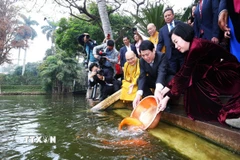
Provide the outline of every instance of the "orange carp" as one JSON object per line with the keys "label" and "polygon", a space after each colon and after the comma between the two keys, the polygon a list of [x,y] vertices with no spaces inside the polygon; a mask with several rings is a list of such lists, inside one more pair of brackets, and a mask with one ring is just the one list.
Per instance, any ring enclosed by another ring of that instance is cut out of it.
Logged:
{"label": "orange carp", "polygon": [[131,117],[127,117],[125,118],[124,118],[121,122],[118,127],[118,130],[122,130],[123,125],[124,126],[128,126],[132,128],[141,129],[145,128],[144,127],[144,124],[139,120],[136,118]]}
{"label": "orange carp", "polygon": [[102,143],[106,145],[122,146],[142,146],[149,145],[149,142],[146,141],[141,139],[128,139],[130,140],[115,141],[111,141],[103,140]]}

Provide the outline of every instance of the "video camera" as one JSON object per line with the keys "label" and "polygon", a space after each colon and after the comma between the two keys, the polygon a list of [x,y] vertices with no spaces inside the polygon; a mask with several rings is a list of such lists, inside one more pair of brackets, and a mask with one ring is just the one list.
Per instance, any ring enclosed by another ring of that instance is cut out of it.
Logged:
{"label": "video camera", "polygon": [[100,50],[96,53],[100,56],[106,56],[106,53],[102,50]]}
{"label": "video camera", "polygon": [[106,61],[106,57],[105,59],[106,53],[102,50],[101,50],[97,52],[97,56],[98,54],[100,56],[99,63],[101,67]]}
{"label": "video camera", "polygon": [[104,70],[100,69],[101,70],[97,70],[97,74],[98,74],[102,76],[103,76],[104,72]]}

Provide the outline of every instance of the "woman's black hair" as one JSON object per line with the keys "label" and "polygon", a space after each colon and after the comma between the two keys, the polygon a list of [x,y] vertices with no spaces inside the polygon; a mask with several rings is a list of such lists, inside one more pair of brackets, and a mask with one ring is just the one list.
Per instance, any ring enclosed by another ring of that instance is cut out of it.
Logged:
{"label": "woman's black hair", "polygon": [[143,40],[139,47],[139,51],[142,52],[140,51],[148,50],[153,51],[154,47],[154,45],[151,41],[147,40]]}
{"label": "woman's black hair", "polygon": [[89,67],[89,71],[92,71],[92,69],[95,65],[95,67],[99,67],[100,66],[96,63],[91,63]]}
{"label": "woman's black hair", "polygon": [[171,30],[170,35],[170,40],[173,33],[174,34],[181,37],[184,40],[188,42],[191,42],[193,40],[194,36],[194,32],[193,27],[188,24],[182,22],[178,24],[177,23],[176,27]]}

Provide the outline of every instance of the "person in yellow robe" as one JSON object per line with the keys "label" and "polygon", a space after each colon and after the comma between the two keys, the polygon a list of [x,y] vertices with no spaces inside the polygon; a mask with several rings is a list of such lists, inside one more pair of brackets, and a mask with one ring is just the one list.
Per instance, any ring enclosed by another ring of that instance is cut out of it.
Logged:
{"label": "person in yellow robe", "polygon": [[[147,25],[147,29],[148,33],[150,36],[148,40],[151,41],[154,45],[156,50],[158,42],[159,33],[156,29],[156,28],[155,24],[151,23],[150,23]],[[161,50],[162,53],[165,53],[166,51],[165,45]]]}
{"label": "person in yellow robe", "polygon": [[122,81],[122,90],[120,96],[120,100],[127,101],[133,101],[134,97],[135,98],[137,90],[138,90],[137,81],[140,74],[140,69],[139,60],[136,56],[136,54],[132,51],[127,51],[125,55],[126,59],[126,61],[124,65],[123,71],[124,75],[124,79]]}

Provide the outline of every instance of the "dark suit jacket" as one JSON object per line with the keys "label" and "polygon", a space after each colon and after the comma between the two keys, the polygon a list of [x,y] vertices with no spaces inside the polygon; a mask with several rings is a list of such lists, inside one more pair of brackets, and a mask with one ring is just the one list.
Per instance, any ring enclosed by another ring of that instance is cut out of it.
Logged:
{"label": "dark suit jacket", "polygon": [[102,85],[106,85],[106,83],[111,84],[113,84],[113,81],[114,77],[113,79],[114,73],[114,72],[112,68],[102,68],[104,69],[100,69],[102,70],[102,74],[105,78],[105,80],[103,81],[99,79],[98,78],[96,75],[93,77],[95,83],[98,83]]}
{"label": "dark suit jacket", "polygon": [[[125,54],[127,51],[127,50],[126,46],[122,46],[124,47],[120,48],[120,63],[121,67],[124,67],[124,63],[126,62]],[[138,55],[135,45],[131,44],[131,49],[136,55],[138,58]]]}
{"label": "dark suit jacket", "polygon": [[222,10],[227,9],[228,11],[228,13],[230,17],[234,27],[234,30],[237,41],[240,43],[240,28],[239,30],[240,24],[240,14],[235,12],[234,7],[233,0],[220,0],[219,9],[219,14]]}
{"label": "dark suit jacket", "polygon": [[200,14],[199,7],[199,3],[197,6],[194,15],[195,15],[194,22],[194,26],[193,24],[195,35],[196,37],[200,38],[201,32],[199,31],[203,30],[204,32],[204,34],[202,38],[209,40],[210,40],[214,37],[219,38],[219,35],[220,29],[218,25],[218,16],[219,0],[203,0],[202,9],[202,17]]}
{"label": "dark suit jacket", "polygon": [[[164,86],[165,86],[167,82],[166,81],[168,77],[168,75],[170,75],[173,73],[169,70],[169,66],[165,54],[161,53],[162,52],[157,52],[154,60],[153,67],[150,66],[145,60],[141,58],[140,61],[140,75],[138,81],[138,90],[144,90],[144,86],[146,86],[146,85],[152,88],[153,88],[157,87],[155,85],[156,83],[160,83]],[[152,84],[153,83],[155,84]]]}
{"label": "dark suit jacket", "polygon": [[[169,32],[167,24],[165,24],[161,29],[160,27],[159,34],[157,47],[157,51],[161,51],[164,45],[165,47],[166,45],[166,53],[165,53],[168,59],[170,59],[172,55],[172,42],[169,36]],[[181,21],[175,20],[174,19],[175,27],[178,23],[182,23]]]}

